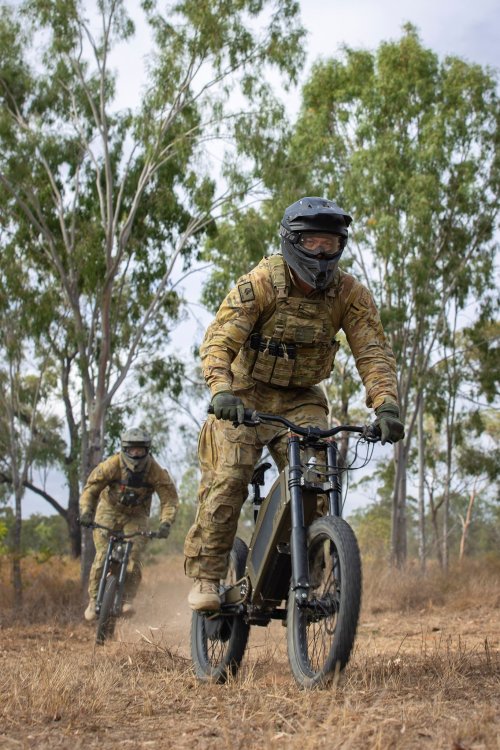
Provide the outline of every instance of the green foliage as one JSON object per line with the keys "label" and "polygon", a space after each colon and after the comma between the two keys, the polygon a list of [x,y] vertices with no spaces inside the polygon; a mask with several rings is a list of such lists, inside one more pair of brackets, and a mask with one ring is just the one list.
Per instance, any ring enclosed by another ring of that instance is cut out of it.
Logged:
{"label": "green foliage", "polygon": [[[73,519],[80,479],[117,443],[118,434],[134,413],[144,417],[163,443],[167,432],[158,403],[159,394],[177,399],[184,385],[183,364],[168,355],[169,335],[182,313],[182,302],[174,287],[177,273],[188,268],[205,237],[214,236],[218,214],[242,200],[253,176],[238,164],[254,162],[239,133],[256,121],[263,132],[276,129],[278,106],[261,76],[267,66],[294,82],[303,56],[297,3],[291,0],[171,2],[162,5],[146,0],[135,12],[142,13],[152,36],[146,83],[136,107],[121,110],[116,106],[117,76],[110,64],[118,46],[134,53],[135,18],[131,19],[125,1],[85,3],[80,0],[26,0],[11,7],[0,5],[0,238],[1,244],[0,305],[3,321],[15,320],[23,327],[3,342],[9,358],[34,351],[33,366],[23,377],[37,371],[42,351],[50,388],[65,407],[66,429],[45,417],[42,465],[59,460],[67,477]],[[213,143],[229,144],[220,175],[213,169]],[[224,171],[234,176],[234,186],[227,191],[218,184]]]}
{"label": "green foliage", "polygon": [[204,286],[202,296],[202,301],[214,314],[233,283],[242,275],[247,272],[261,260],[272,247],[273,241],[277,234],[276,228],[271,226],[263,214],[255,209],[251,208],[247,211],[232,215],[231,223],[220,223],[216,235],[212,238],[208,239],[201,257],[210,260],[214,265],[214,269]]}
{"label": "green foliage", "polygon": [[384,561],[388,559],[390,551],[391,527],[391,510],[389,504],[381,502],[376,502],[353,512],[348,519],[355,531],[363,558],[368,561]]}
{"label": "green foliage", "polygon": [[[33,554],[42,559],[46,559],[53,555],[69,555],[70,549],[66,523],[60,515],[53,515],[47,516],[37,513],[23,520],[21,555]],[[11,508],[5,508],[0,511],[0,538],[1,550],[5,553],[10,553],[13,543],[14,515]]]}
{"label": "green foliage", "polygon": [[[417,457],[411,449],[416,429],[418,404],[423,396],[427,413],[452,430],[457,396],[466,381],[475,399],[481,394],[494,399],[498,383],[496,314],[498,299],[494,290],[494,261],[497,250],[496,231],[500,204],[499,107],[496,76],[492,71],[452,56],[442,59],[423,45],[415,28],[407,23],[399,40],[381,43],[374,52],[345,47],[337,57],[316,62],[303,89],[298,120],[271,145],[266,146],[260,174],[269,196],[257,215],[270,228],[259,227],[262,254],[269,248],[265,240],[275,234],[284,208],[302,195],[325,195],[335,200],[354,217],[345,258],[373,293],[397,361],[401,413],[406,425],[405,446],[397,448],[401,474],[406,477],[408,460]],[[244,239],[245,215],[228,218],[208,247],[216,267],[204,293],[212,306],[245,267],[248,258],[241,251],[233,252]],[[456,361],[459,346],[457,320],[464,309],[477,318],[464,333],[469,356]],[[404,482],[399,482],[393,493],[404,512]],[[342,382],[334,382],[332,396],[345,405],[347,399],[341,395]],[[249,150],[258,148],[251,132],[243,132]],[[394,537],[403,551],[402,525]],[[258,255],[250,240],[251,259]],[[454,448],[458,433],[450,437]]]}

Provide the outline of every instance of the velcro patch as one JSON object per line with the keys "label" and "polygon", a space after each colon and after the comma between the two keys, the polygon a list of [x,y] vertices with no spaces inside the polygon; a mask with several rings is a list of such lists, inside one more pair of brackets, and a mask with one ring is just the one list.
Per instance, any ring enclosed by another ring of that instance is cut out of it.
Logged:
{"label": "velcro patch", "polygon": [[255,296],[252,284],[250,281],[238,284],[238,289],[240,296],[241,302],[249,302],[255,300]]}

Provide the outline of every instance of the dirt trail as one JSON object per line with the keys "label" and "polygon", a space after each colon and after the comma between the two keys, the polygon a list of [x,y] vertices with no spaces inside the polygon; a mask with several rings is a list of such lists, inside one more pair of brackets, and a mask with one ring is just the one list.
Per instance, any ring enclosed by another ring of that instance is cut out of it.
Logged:
{"label": "dirt trail", "polygon": [[49,623],[0,629],[0,746],[1,750],[65,748],[69,750],[110,750],[120,745],[131,750],[170,748],[203,750],[275,748],[309,750],[318,748],[401,749],[500,750],[500,610],[498,597],[479,593],[476,601],[426,607],[411,613],[363,611],[354,656],[339,683],[327,690],[305,693],[298,690],[291,677],[286,656],[286,631],[279,622],[267,628],[254,628],[240,674],[226,685],[200,685],[191,672],[189,656],[190,613],[185,600],[189,586],[178,558],[148,568],[137,604],[137,615],[119,625],[116,640],[103,648],[94,648],[94,628],[79,622],[67,627]]}

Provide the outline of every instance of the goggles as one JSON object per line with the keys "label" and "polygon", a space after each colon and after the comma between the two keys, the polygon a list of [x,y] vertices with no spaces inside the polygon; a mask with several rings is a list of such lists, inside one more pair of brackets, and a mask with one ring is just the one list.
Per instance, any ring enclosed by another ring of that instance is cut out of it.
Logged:
{"label": "goggles", "polygon": [[298,244],[311,255],[317,255],[334,256],[341,252],[343,248],[343,238],[339,235],[328,233],[312,232],[301,232],[299,236]]}
{"label": "goggles", "polygon": [[141,458],[146,456],[148,452],[146,446],[137,445],[135,446],[127,446],[123,448],[124,453],[131,458]]}

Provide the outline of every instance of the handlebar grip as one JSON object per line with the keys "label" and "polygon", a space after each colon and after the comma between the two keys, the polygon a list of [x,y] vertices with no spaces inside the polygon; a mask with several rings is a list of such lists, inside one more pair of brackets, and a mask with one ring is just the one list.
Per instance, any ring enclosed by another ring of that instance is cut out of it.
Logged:
{"label": "handlebar grip", "polygon": [[[244,411],[244,417],[243,424],[248,424],[249,426],[253,426],[256,420],[255,416],[255,412],[253,409],[245,408]],[[207,414],[214,414],[214,409],[212,404],[209,404],[207,410]]]}

